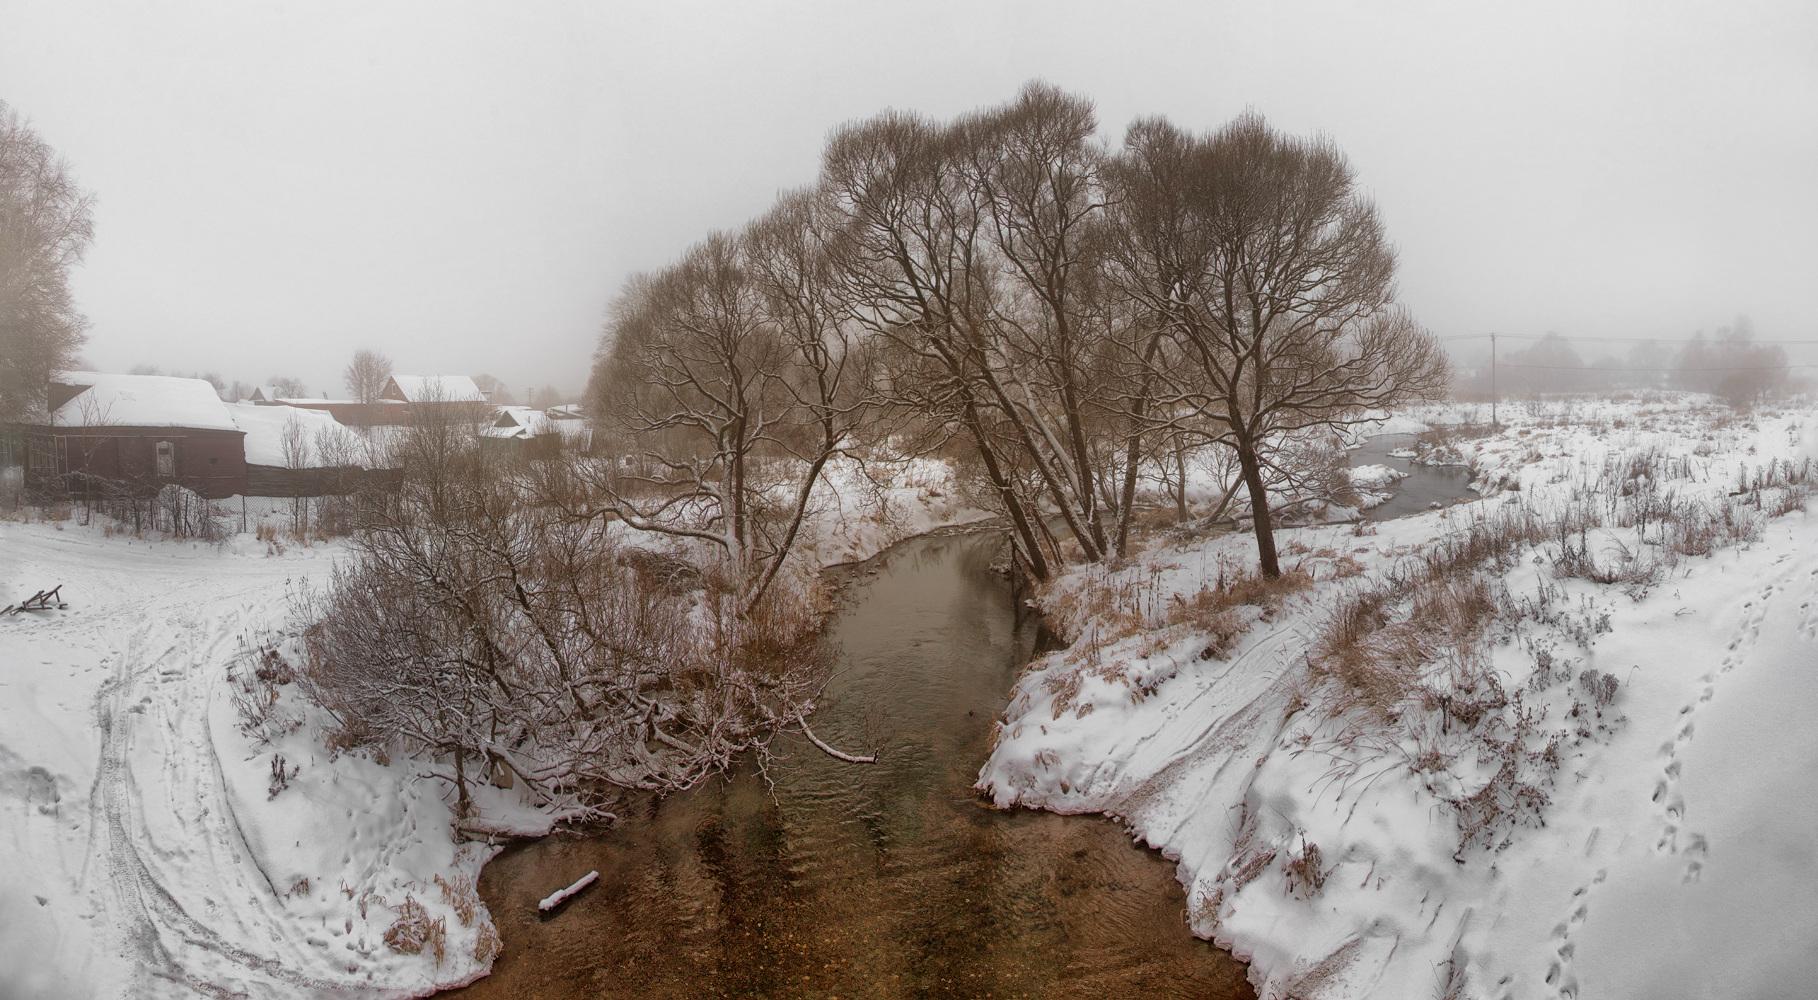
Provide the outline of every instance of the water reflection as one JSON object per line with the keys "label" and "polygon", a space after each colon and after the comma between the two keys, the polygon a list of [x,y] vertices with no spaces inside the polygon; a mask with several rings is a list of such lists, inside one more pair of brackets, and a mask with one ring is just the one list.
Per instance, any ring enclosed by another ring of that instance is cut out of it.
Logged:
{"label": "water reflection", "polygon": [[[1184,930],[1184,898],[1168,861],[1132,845],[1119,828],[1103,819],[987,809],[969,788],[988,749],[991,721],[1036,639],[1037,621],[1015,616],[1007,585],[988,569],[1002,542],[996,535],[920,539],[894,550],[856,588],[834,631],[847,667],[830,688],[835,702],[816,717],[817,735],[839,747],[868,750],[882,740],[882,761],[874,766],[842,764],[798,742],[768,795],[765,778],[747,769],[690,794],[640,801],[607,833],[587,839],[552,839],[509,850],[486,867],[480,887],[507,944],[492,976],[465,991],[475,997],[1253,997],[1241,964]],[[592,869],[601,881],[546,919],[536,914],[536,899]]]}

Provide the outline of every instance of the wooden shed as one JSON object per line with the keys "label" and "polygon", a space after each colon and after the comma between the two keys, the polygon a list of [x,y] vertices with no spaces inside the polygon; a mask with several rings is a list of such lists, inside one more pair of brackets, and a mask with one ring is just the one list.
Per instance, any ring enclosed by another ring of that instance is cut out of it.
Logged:
{"label": "wooden shed", "polygon": [[20,428],[26,456],[26,479],[29,489],[51,491],[85,475],[151,491],[175,482],[208,499],[219,499],[246,492],[247,476],[242,432],[208,381],[172,377],[70,373],[49,384],[47,409]]}

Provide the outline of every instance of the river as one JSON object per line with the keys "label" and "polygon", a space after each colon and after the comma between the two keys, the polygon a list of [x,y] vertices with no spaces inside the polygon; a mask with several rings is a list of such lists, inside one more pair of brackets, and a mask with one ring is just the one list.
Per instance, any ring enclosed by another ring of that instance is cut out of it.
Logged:
{"label": "river", "polygon": [[[998,532],[911,539],[855,571],[830,638],[843,648],[843,665],[815,722],[817,736],[850,752],[882,747],[878,765],[843,764],[796,740],[784,767],[773,767],[774,796],[750,766],[685,794],[633,800],[610,830],[584,837],[554,837],[509,848],[485,867],[479,887],[506,944],[491,976],[462,991],[464,998],[761,998],[1255,997],[1240,962],[1186,931],[1184,895],[1166,858],[1133,844],[1119,826],[1102,818],[990,809],[970,788],[988,751],[993,719],[1038,640],[1039,621],[1017,607],[1007,582],[989,568],[1005,543]],[[600,881],[544,919],[535,902],[593,869]]]}
{"label": "river", "polygon": [[1384,434],[1366,438],[1360,447],[1350,453],[1349,466],[1384,465],[1406,472],[1408,476],[1396,483],[1388,501],[1364,511],[1364,519],[1376,521],[1396,518],[1427,512],[1435,505],[1448,506],[1457,501],[1476,499],[1477,495],[1468,488],[1473,476],[1468,468],[1460,466],[1434,466],[1417,464],[1409,459],[1392,457],[1390,453],[1398,449],[1413,448],[1417,439],[1415,434]]}

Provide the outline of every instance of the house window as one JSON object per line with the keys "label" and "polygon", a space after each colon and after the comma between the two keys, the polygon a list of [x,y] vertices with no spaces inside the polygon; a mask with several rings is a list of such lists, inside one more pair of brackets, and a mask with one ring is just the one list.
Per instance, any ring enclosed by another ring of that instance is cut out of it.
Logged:
{"label": "house window", "polygon": [[31,471],[51,474],[55,474],[55,466],[53,444],[49,438],[35,436],[28,439],[28,464]]}
{"label": "house window", "polygon": [[175,476],[174,459],[174,449],[172,443],[166,440],[161,440],[156,443],[156,474],[161,477],[171,477]]}

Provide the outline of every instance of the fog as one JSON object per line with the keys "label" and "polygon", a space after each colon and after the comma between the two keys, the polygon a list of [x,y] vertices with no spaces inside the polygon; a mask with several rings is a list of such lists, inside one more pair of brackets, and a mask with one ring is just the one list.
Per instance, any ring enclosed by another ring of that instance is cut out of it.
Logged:
{"label": "fog", "polygon": [[[148,364],[257,382],[282,374],[338,395],[341,370],[358,347],[385,351],[400,372],[495,374],[518,395],[547,383],[578,393],[608,304],[628,275],[661,266],[714,227],[733,227],[766,209],[778,191],[812,182],[827,129],[894,105],[942,117],[1009,99],[1035,76],[1095,98],[1108,142],[1136,115],[1164,114],[1188,128],[1211,129],[1251,106],[1289,132],[1328,132],[1350,156],[1400,248],[1402,299],[1439,334],[1681,339],[1750,317],[1757,338],[1818,338],[1807,288],[1818,269],[1818,61],[1818,8],[1804,3],[1503,5],[1301,3],[1200,5],[746,3],[649,5],[309,4],[74,5],[0,1],[0,90],[97,195],[95,242],[73,288],[92,325],[84,357],[102,371]],[[1587,363],[1630,346],[1574,341]]]}

